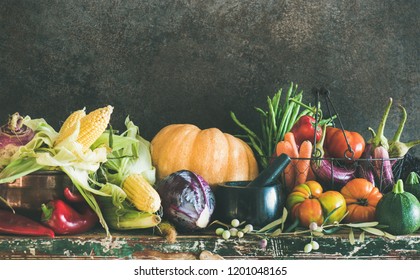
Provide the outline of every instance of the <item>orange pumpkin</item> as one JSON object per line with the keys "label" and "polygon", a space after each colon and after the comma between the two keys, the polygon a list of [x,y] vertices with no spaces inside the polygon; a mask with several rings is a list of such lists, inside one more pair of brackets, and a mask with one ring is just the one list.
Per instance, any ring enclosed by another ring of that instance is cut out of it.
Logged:
{"label": "orange pumpkin", "polygon": [[348,213],[344,220],[347,222],[367,222],[375,220],[375,212],[378,201],[382,198],[382,194],[377,187],[367,180],[363,178],[356,178],[349,181],[340,191],[344,197],[346,201]]}
{"label": "orange pumpkin", "polygon": [[258,168],[255,156],[249,145],[242,140],[227,133],[224,133],[216,128],[211,128],[202,130],[196,126],[191,124],[171,124],[160,130],[151,141],[151,153],[153,165],[155,166],[158,180],[162,179],[174,172],[184,169],[189,170],[201,176],[213,187],[220,183],[230,181],[244,181],[253,180],[258,174]]}

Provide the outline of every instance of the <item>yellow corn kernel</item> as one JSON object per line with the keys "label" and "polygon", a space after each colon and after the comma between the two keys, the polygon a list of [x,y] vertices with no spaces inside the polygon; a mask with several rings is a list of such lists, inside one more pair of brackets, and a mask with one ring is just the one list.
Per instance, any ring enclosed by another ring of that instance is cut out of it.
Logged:
{"label": "yellow corn kernel", "polygon": [[122,188],[126,194],[128,199],[138,210],[146,212],[153,213],[159,210],[161,204],[161,200],[159,195],[153,187],[142,175],[138,174],[131,174],[123,181]]}
{"label": "yellow corn kernel", "polygon": [[99,138],[106,129],[109,123],[111,115],[113,111],[113,107],[109,105],[108,106],[94,110],[88,114],[80,120],[80,131],[77,140],[83,146],[83,150],[89,149],[92,144]]}
{"label": "yellow corn kernel", "polygon": [[77,127],[78,124],[82,118],[86,116],[85,109],[84,107],[83,109],[75,111],[69,115],[61,127],[57,137],[54,144],[56,145],[60,143],[72,134]]}

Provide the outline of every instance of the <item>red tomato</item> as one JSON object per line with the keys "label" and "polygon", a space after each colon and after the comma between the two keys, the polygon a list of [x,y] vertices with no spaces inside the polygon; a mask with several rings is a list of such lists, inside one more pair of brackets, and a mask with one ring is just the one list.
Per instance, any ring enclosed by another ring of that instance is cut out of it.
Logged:
{"label": "red tomato", "polygon": [[[342,158],[359,159],[361,156],[365,148],[365,141],[363,137],[359,133],[350,131],[344,130],[346,137],[344,135],[342,130],[338,128],[332,127],[327,127],[326,132],[326,136],[324,145],[324,149],[330,157],[337,158]],[[353,155],[349,150],[348,143],[353,151]],[[346,143],[346,138],[348,139]]]}

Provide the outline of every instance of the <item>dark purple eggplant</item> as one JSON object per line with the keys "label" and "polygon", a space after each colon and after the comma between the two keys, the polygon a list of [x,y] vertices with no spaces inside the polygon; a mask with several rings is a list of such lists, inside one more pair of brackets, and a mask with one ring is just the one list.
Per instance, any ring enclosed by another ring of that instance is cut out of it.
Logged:
{"label": "dark purple eggplant", "polygon": [[356,169],[354,166],[337,166],[332,160],[323,158],[323,159],[316,160],[311,162],[311,167],[318,181],[321,182],[326,189],[336,190],[340,190],[346,183],[355,177]]}

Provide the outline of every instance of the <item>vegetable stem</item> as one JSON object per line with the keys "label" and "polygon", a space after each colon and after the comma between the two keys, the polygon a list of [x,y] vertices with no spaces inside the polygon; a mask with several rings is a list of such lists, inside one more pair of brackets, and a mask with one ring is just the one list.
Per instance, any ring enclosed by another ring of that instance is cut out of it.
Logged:
{"label": "vegetable stem", "polygon": [[407,119],[407,113],[405,109],[402,105],[399,105],[400,111],[401,109],[402,118],[400,122],[399,126],[393,137],[392,141],[395,142],[399,141],[403,130]]}
{"label": "vegetable stem", "polygon": [[393,187],[393,188],[392,192],[396,194],[399,194],[404,193],[404,185],[402,180],[400,179],[398,179],[396,183]]}
{"label": "vegetable stem", "polygon": [[390,98],[389,99],[388,103],[386,107],[377,131],[375,136],[371,141],[374,146],[373,148],[375,148],[379,146],[383,146],[384,148],[388,150],[389,146],[387,138],[384,135],[384,131],[387,120],[391,106],[392,106],[393,100],[394,99]]}
{"label": "vegetable stem", "polygon": [[230,114],[232,118],[238,126],[239,126],[244,130],[253,138],[261,142],[258,136],[251,130],[245,125],[240,122],[237,118],[235,114],[232,111]]}

